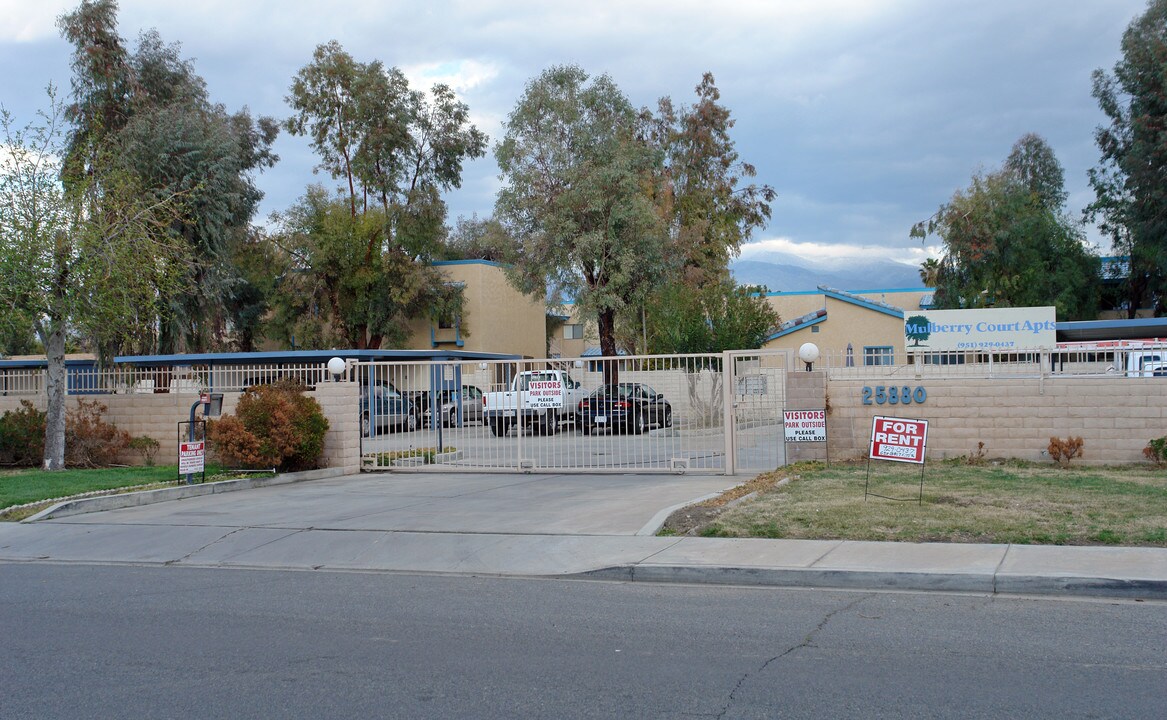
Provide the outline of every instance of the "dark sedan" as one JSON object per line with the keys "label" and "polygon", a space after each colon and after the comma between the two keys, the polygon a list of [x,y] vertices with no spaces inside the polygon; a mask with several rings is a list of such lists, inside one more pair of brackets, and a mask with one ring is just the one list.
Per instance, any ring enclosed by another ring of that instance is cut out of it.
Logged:
{"label": "dark sedan", "polygon": [[668,401],[649,386],[639,383],[621,383],[602,386],[581,402],[578,407],[579,421],[585,434],[606,428],[638,434],[648,431],[652,426],[668,427],[672,426],[672,410]]}
{"label": "dark sedan", "polygon": [[418,426],[418,416],[416,406],[390,384],[362,388],[361,399],[361,428],[362,436],[369,437],[381,430],[390,430],[415,431]]}

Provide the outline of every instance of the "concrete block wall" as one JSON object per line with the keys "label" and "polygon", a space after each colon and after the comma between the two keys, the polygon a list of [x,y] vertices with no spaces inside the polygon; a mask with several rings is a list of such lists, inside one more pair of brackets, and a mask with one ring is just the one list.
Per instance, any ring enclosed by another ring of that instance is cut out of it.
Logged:
{"label": "concrete block wall", "polygon": [[982,441],[986,458],[1016,458],[1039,462],[1050,460],[1044,452],[1051,437],[1081,436],[1085,442],[1083,458],[1072,461],[1076,464],[1118,464],[1144,461],[1142,451],[1150,439],[1167,436],[1167,383],[1161,378],[1095,378],[1049,377],[1043,378],[978,379],[898,379],[898,386],[924,387],[928,395],[924,404],[862,404],[864,386],[877,386],[877,381],[832,381],[827,384],[831,412],[828,416],[828,441],[832,458],[867,457],[873,415],[929,420],[927,459],[938,460],[973,454]]}
{"label": "concrete block wall", "polygon": [[[192,404],[198,400],[198,395],[185,393],[160,393],[156,394],[124,394],[69,396],[66,402],[67,409],[76,408],[78,397],[88,400],[97,400],[108,408],[102,417],[133,437],[146,435],[160,442],[155,462],[160,465],[177,463],[179,422],[188,421]],[[329,423],[322,463],[324,467],[338,468],[360,472],[360,432],[358,412],[359,404],[358,383],[322,383],[308,393],[317,399]],[[29,399],[38,409],[45,410],[46,397],[40,396],[0,396],[0,413],[19,408],[21,399]],[[241,392],[224,393],[222,414],[234,414]],[[144,461],[136,451],[128,451],[119,459],[126,464],[140,464]],[[195,416],[202,419],[201,408]]]}

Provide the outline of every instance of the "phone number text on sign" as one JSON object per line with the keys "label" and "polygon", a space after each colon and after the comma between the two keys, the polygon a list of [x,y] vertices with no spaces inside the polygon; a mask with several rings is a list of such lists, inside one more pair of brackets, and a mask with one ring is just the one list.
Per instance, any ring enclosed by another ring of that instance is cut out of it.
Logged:
{"label": "phone number text on sign", "polygon": [[875,416],[873,420],[869,459],[883,459],[900,462],[923,463],[926,446],[927,420],[920,420]]}

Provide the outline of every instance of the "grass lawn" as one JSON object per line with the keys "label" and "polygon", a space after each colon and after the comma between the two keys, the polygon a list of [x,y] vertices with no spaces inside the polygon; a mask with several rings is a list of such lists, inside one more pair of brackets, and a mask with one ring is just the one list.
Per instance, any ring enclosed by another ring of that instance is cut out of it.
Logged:
{"label": "grass lawn", "polygon": [[[916,502],[920,494],[920,466],[882,462],[868,463],[801,463],[758,477],[749,488],[758,494],[728,505],[697,531],[703,536],[894,541],[1091,545],[1167,546],[1167,471],[1148,466],[1059,468],[1048,465],[1006,461],[979,466],[941,462],[923,468],[923,504]],[[870,494],[910,500],[895,501],[864,494],[866,484]]]}
{"label": "grass lawn", "polygon": [[[144,486],[153,487],[177,486],[177,465],[150,467],[131,467],[67,470],[56,472],[47,472],[37,469],[0,470],[0,521],[16,521],[32,515],[48,506],[48,502],[29,508],[5,512],[5,508],[78,495],[91,492]],[[208,465],[206,476],[208,482],[233,476],[214,465]]]}

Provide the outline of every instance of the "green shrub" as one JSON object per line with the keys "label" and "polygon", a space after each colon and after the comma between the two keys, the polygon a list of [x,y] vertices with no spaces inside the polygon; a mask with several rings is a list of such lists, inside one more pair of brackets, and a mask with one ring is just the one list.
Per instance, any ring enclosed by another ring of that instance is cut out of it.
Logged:
{"label": "green shrub", "polygon": [[281,471],[297,471],[316,467],[323,452],[325,434],[329,426],[317,400],[303,394],[303,385],[287,381],[251,388],[240,397],[235,416],[226,416],[208,424],[208,438],[215,453],[226,463],[251,468],[274,467]]}
{"label": "green shrub", "polygon": [[1167,437],[1162,437],[1149,441],[1147,446],[1142,450],[1145,457],[1159,467],[1167,466]]}
{"label": "green shrub", "polygon": [[154,467],[155,458],[160,446],[159,442],[155,439],[145,435],[132,438],[129,443],[129,448],[138,452],[147,467]]}
{"label": "green shrub", "polygon": [[38,466],[43,462],[46,415],[27,400],[21,400],[21,408],[4,413],[0,420],[0,463],[22,466]]}

